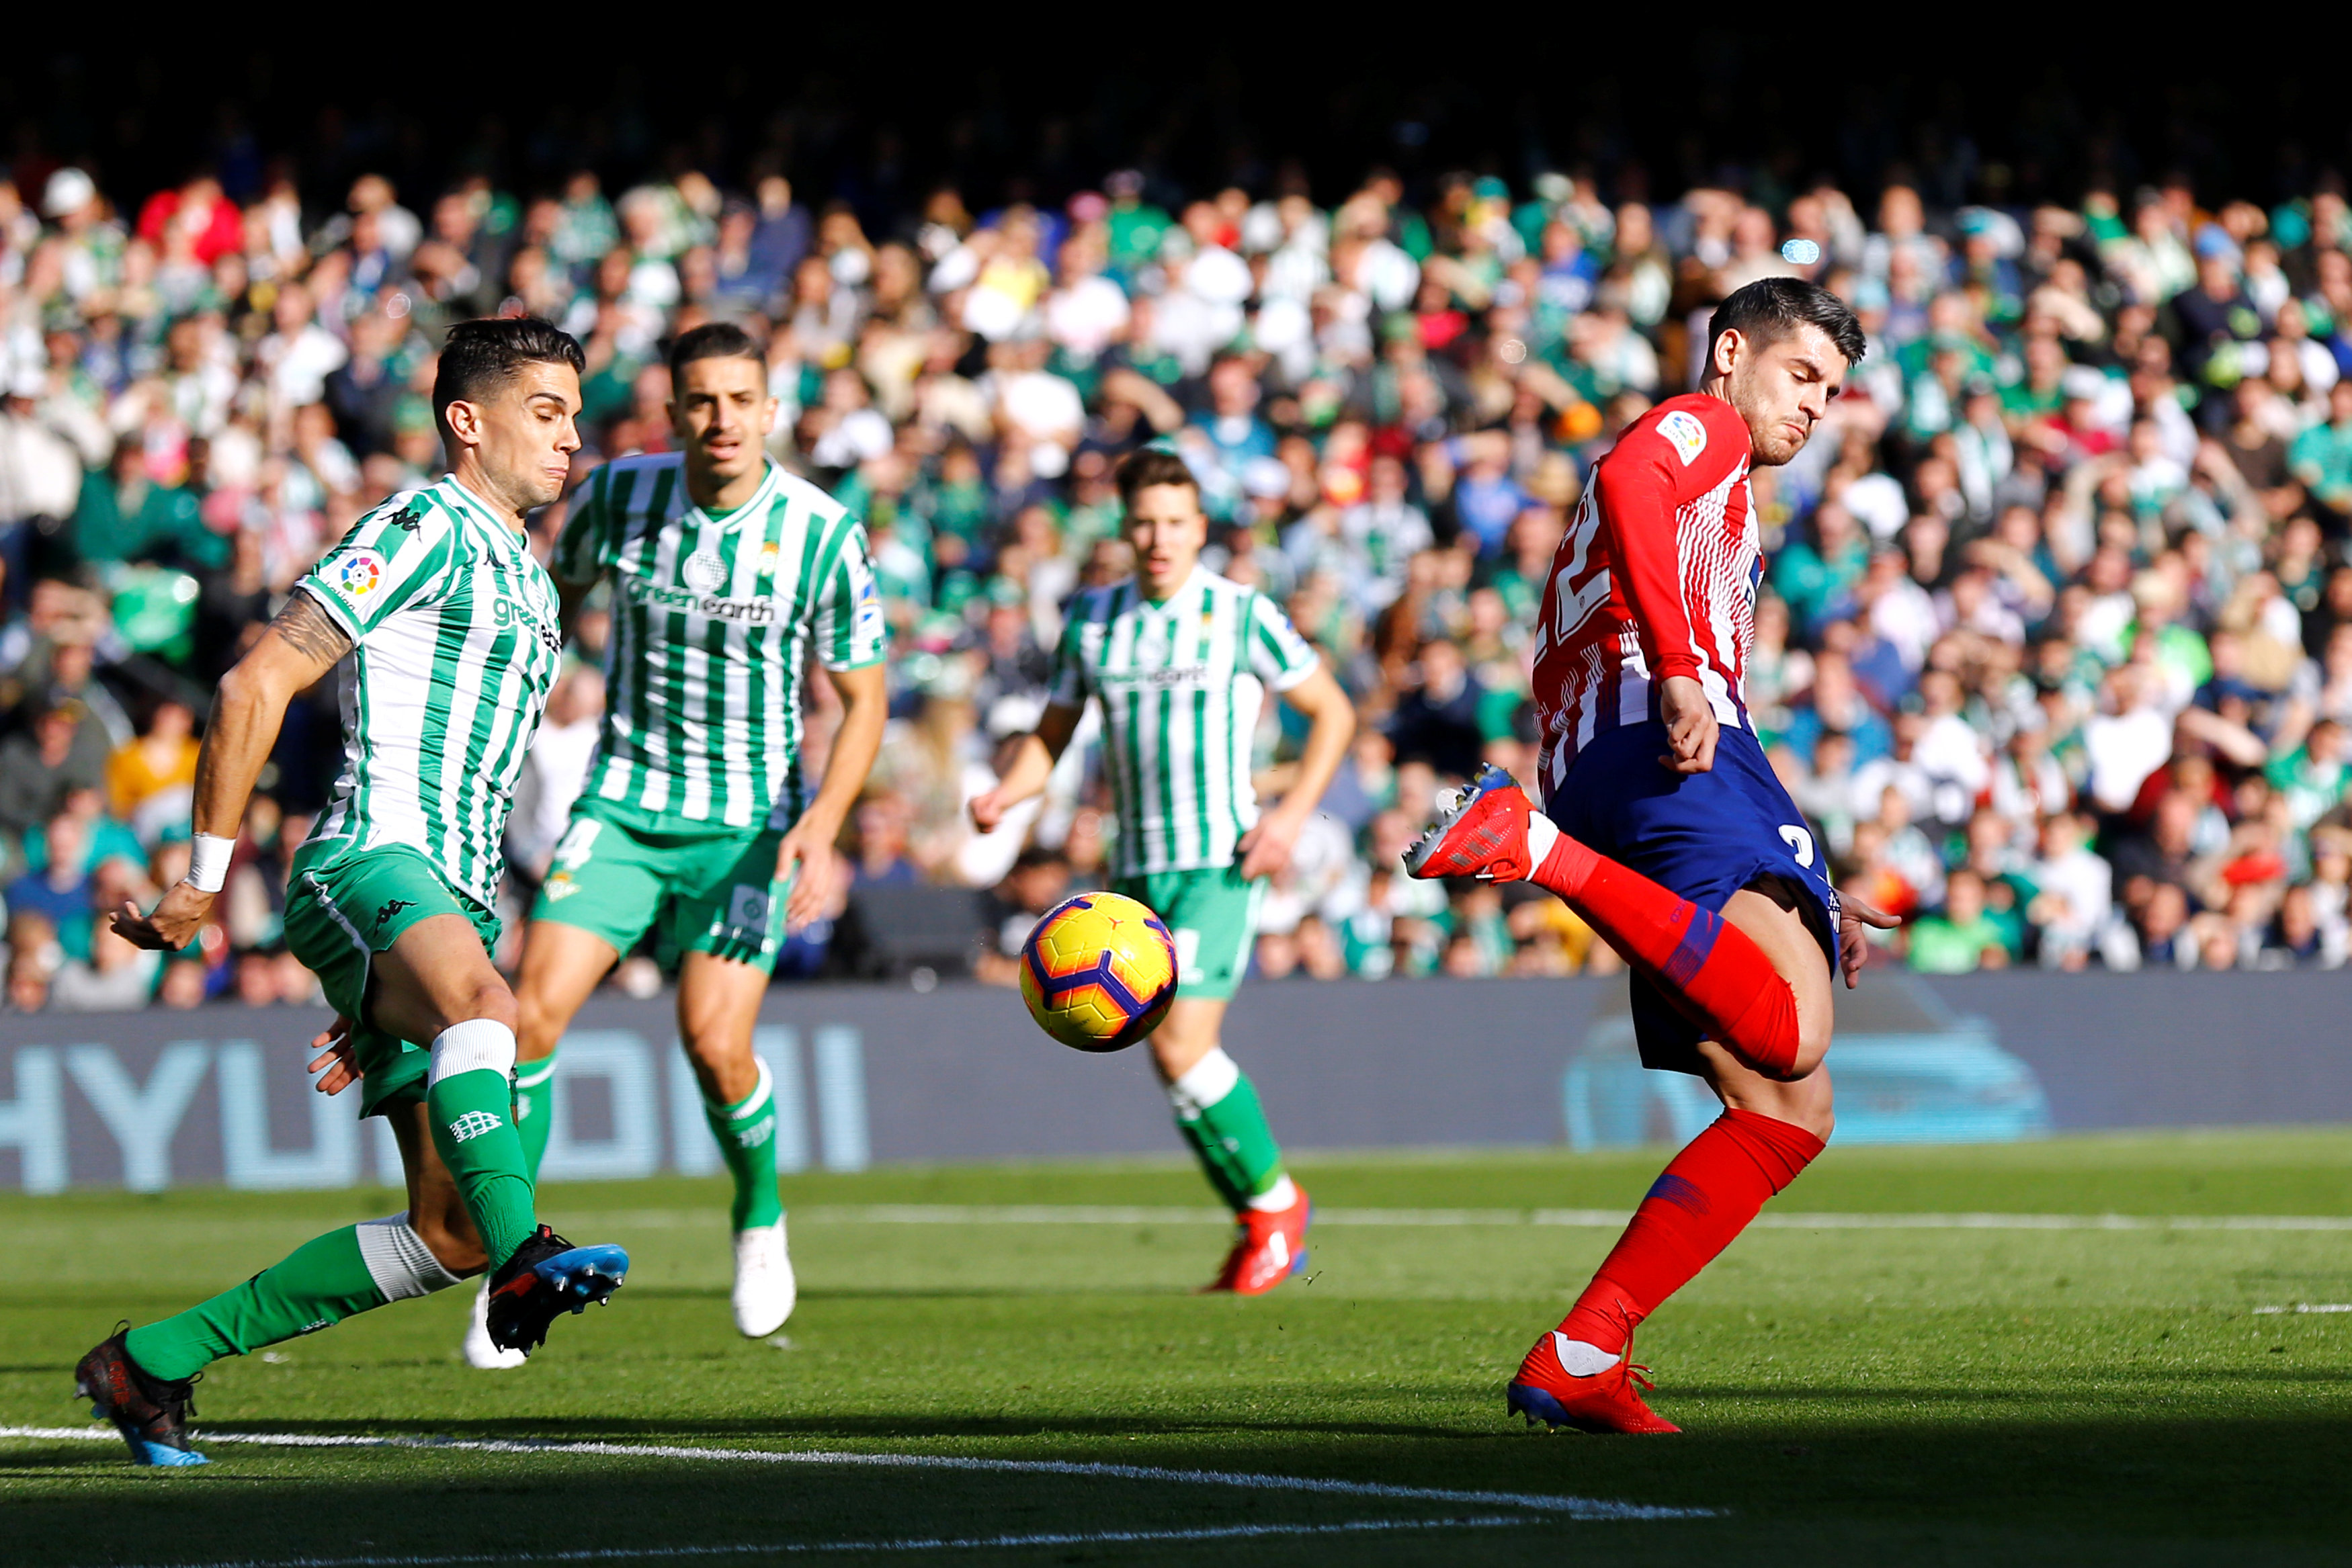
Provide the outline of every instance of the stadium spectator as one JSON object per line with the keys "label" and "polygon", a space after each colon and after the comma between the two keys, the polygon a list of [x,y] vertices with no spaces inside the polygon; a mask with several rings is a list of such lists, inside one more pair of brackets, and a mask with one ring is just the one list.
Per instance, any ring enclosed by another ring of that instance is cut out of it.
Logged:
{"label": "stadium spectator", "polygon": [[[1688,381],[1692,321],[1799,238],[1821,247],[1811,271],[1862,311],[1873,349],[1803,459],[1754,482],[1778,540],[1763,566],[1753,716],[1821,845],[1864,895],[1914,914],[1913,963],[1977,967],[1993,952],[2051,967],[2342,962],[2352,747],[2352,264],[2322,183],[2204,225],[2183,185],[2150,201],[1962,204],[1965,177],[1675,194],[1602,171],[1408,182],[1385,171],[1325,192],[1287,177],[1232,195],[1066,166],[1010,202],[957,184],[835,204],[778,148],[728,170],[680,152],[640,184],[558,159],[544,187],[478,172],[343,165],[331,185],[186,178],[156,191],[103,187],[88,164],[40,168],[37,211],[0,235],[0,819],[8,878],[58,917],[11,963],[11,995],[64,1005],[140,988],[109,953],[40,960],[82,918],[47,852],[61,815],[161,874],[208,686],[324,546],[383,496],[439,472],[427,393],[439,332],[467,313],[556,312],[588,346],[583,465],[668,440],[659,347],[682,326],[720,316],[753,329],[785,410],[771,453],[848,499],[867,522],[892,647],[891,741],[844,843],[863,881],[1002,884],[1017,854],[1062,855],[1083,879],[1115,831],[1098,749],[1085,737],[1021,844],[971,842],[958,809],[987,770],[988,742],[1034,694],[1071,593],[1127,574],[1108,469],[1152,439],[1194,463],[1219,528],[1209,559],[1281,599],[1369,721],[1330,794],[1334,858],[1284,887],[1258,960],[1266,973],[1577,973],[1614,960],[1589,934],[1470,892],[1424,909],[1378,857],[1441,780],[1526,751],[1527,629],[1591,465],[1629,420]],[[297,994],[270,925],[277,837],[315,811],[333,739],[331,682],[289,713],[245,900],[215,954],[165,964],[144,981],[160,998]],[[509,850],[519,878],[543,870],[595,698],[583,674],[541,739]],[[1268,717],[1255,764],[1276,792],[1300,738]],[[593,601],[575,617],[575,659],[600,661],[610,617]]]}

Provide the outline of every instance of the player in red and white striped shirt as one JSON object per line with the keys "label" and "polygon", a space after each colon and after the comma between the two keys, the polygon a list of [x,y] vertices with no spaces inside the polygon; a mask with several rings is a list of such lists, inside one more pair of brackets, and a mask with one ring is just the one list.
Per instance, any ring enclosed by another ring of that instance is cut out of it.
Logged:
{"label": "player in red and white striped shirt", "polygon": [[1864,346],[1853,311],[1816,284],[1775,277],[1739,288],[1714,313],[1706,373],[1698,392],[1669,400],[1633,424],[1598,465],[1544,595],[1534,687],[1542,719],[1541,814],[1507,775],[1489,768],[1446,809],[1406,860],[1413,875],[1532,881],[1567,900],[1632,964],[1633,1016],[1643,1065],[1701,1076],[1724,1102],[1725,1113],[1672,1161],[1570,1313],[1528,1353],[1507,1391],[1510,1412],[1596,1432],[1674,1432],[1642,1399],[1629,1352],[1633,1328],[1717,1255],[1821,1150],[1832,1124],[1830,1078],[1820,1068],[1831,1037],[1834,971],[1854,985],[1864,953],[1860,926],[1895,922],[1832,889],[1810,831],[1770,768],[1748,716],[1743,685],[1761,561],[1748,479],[1752,466],[1785,464],[1801,449]]}
{"label": "player in red and white striped shirt", "polygon": [[1744,674],[1753,632],[1753,598],[1761,563],[1749,488],[1750,439],[1741,413],[1723,398],[1700,392],[1667,400],[1628,428],[1600,465],[1557,554],[1542,601],[1533,685],[1543,732],[1538,779],[1546,794],[1560,787],[1579,752],[1602,732],[1659,718],[1662,683],[1677,676],[1697,681],[1718,725],[1745,726]]}

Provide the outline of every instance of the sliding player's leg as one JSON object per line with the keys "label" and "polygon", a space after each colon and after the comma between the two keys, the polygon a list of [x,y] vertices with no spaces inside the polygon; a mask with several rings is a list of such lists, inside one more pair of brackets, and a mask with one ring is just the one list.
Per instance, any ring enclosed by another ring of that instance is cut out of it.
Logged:
{"label": "sliding player's leg", "polygon": [[1212,1185],[1236,1215],[1241,1232],[1210,1290],[1255,1294],[1268,1291],[1305,1266],[1304,1235],[1312,1212],[1307,1196],[1289,1176],[1255,1086],[1221,1046],[1222,1019],[1249,961],[1261,889],[1227,869],[1157,873],[1121,881],[1115,890],[1146,903],[1168,924],[1178,950],[1180,989],[1167,1018],[1150,1039],[1156,1068],[1168,1087],[1178,1126]]}
{"label": "sliding player's leg", "polygon": [[181,1465],[205,1462],[188,1445],[186,1427],[193,1379],[210,1363],[323,1329],[393,1301],[429,1294],[484,1270],[487,1261],[454,1181],[433,1150],[422,1099],[411,1094],[382,1108],[394,1128],[406,1176],[408,1207],[400,1214],[346,1227],[315,1238],[254,1277],[179,1314],[111,1336],[87,1354],[77,1367],[78,1389],[94,1402],[94,1414],[114,1421],[142,1464]]}
{"label": "sliding player's leg", "polygon": [[[1830,1074],[1820,1066],[1795,1081],[1766,1077],[1715,1040],[1694,1037],[1655,1009],[1636,1008],[1644,1065],[1694,1072],[1707,1082],[1726,1105],[1725,1113],[1680,1152],[1653,1185],[1621,1238],[1567,1316],[1528,1354],[1507,1393],[1512,1412],[1597,1432],[1674,1431],[1642,1402],[1629,1354],[1634,1328],[1714,1258],[1822,1151],[1833,1122]],[[1832,993],[1824,950],[1797,906],[1801,892],[1771,880],[1731,894],[1722,916],[1769,957],[1777,981],[1790,989],[1805,1036],[1826,1042],[1832,1024]]]}

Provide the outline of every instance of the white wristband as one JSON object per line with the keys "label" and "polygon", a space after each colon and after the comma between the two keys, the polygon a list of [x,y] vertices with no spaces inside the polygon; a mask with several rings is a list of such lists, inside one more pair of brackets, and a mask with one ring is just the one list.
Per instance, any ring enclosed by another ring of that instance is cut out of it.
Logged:
{"label": "white wristband", "polygon": [[184,880],[202,893],[217,894],[223,888],[236,845],[236,840],[197,832],[193,837],[191,862]]}

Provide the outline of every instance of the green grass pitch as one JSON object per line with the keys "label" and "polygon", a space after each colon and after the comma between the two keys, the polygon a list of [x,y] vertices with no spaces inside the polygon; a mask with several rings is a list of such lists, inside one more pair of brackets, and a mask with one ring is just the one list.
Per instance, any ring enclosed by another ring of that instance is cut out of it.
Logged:
{"label": "green grass pitch", "polygon": [[[802,1300],[781,1343],[746,1343],[731,1332],[721,1188],[685,1180],[550,1188],[542,1208],[572,1238],[625,1242],[636,1267],[611,1310],[562,1320],[528,1368],[480,1375],[456,1359],[467,1291],[402,1304],[211,1372],[197,1398],[213,1464],[189,1471],[136,1471],[117,1445],[59,1436],[0,1438],[0,1558],[11,1563],[463,1563],[587,1551],[617,1562],[1286,1563],[2188,1563],[2352,1562],[2352,1313],[2294,1310],[2352,1301],[2352,1131],[2100,1137],[1969,1150],[1832,1149],[1750,1234],[1644,1327],[1638,1344],[1678,1440],[1543,1436],[1503,1420],[1501,1383],[1614,1238],[1569,1210],[1629,1208],[1657,1168],[1658,1154],[1305,1157],[1297,1169],[1328,1218],[1312,1235],[1312,1273],[1258,1301],[1192,1296],[1224,1245],[1198,1176],[1174,1162],[896,1170],[788,1180]],[[67,1368],[118,1319],[158,1316],[243,1277],[322,1228],[397,1207],[384,1193],[0,1197],[0,1427],[80,1427]],[[2333,1217],[2335,1227],[1856,1225],[1852,1216]],[[300,1448],[218,1440],[237,1433],[488,1441]],[[1377,1484],[1321,1490],[1170,1478],[1170,1469]],[[1533,1505],[1561,1496],[1706,1514],[1638,1519]],[[910,1456],[1016,1462],[1011,1467],[880,1462]],[[700,1455],[531,1447],[583,1442]],[[863,1462],[762,1459],[818,1450]]]}

